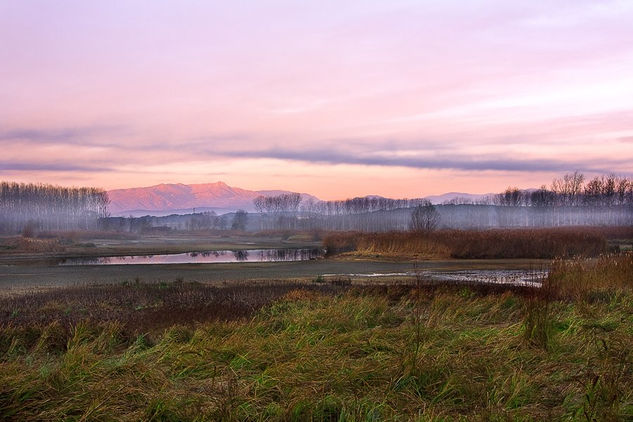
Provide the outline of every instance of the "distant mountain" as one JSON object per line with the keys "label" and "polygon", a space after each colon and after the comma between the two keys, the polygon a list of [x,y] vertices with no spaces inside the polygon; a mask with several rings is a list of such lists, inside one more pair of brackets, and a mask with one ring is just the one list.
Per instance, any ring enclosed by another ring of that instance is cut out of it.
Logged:
{"label": "distant mountain", "polygon": [[[253,191],[230,186],[223,182],[203,184],[163,184],[147,187],[120,189],[108,191],[110,202],[110,211],[113,216],[165,215],[172,213],[191,213],[194,208],[198,211],[208,211],[212,210],[221,213],[230,212],[239,209],[254,211],[253,200],[260,195],[269,196],[274,196],[285,193],[293,193],[288,191],[274,190]],[[311,195],[302,193],[302,199],[319,199]]]}
{"label": "distant mountain", "polygon": [[495,194],[490,193],[486,194],[474,194],[458,192],[450,192],[440,195],[433,195],[425,197],[429,201],[434,204],[440,204],[457,199],[465,199],[469,201],[476,202]]}
{"label": "distant mountain", "polygon": [[[250,212],[254,211],[253,200],[258,196],[274,196],[293,192],[282,190],[266,190],[254,191],[230,186],[221,181],[216,183],[198,184],[160,184],[155,186],[112,190],[108,192],[111,203],[110,211],[113,216],[140,216],[147,215],[162,216],[172,214],[190,214],[194,209],[198,212],[211,211],[221,214],[243,209]],[[474,194],[458,192],[450,192],[440,195],[432,195],[425,198],[435,204],[441,204],[452,200],[459,199],[475,202],[494,194]],[[307,200],[320,201],[315,196],[305,193],[301,193],[302,199]],[[382,198],[377,195],[368,195],[367,198]]]}

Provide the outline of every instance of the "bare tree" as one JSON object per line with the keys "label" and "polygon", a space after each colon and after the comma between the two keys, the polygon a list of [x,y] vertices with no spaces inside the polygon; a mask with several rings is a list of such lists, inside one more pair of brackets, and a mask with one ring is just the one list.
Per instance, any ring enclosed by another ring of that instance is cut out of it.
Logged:
{"label": "bare tree", "polygon": [[559,198],[563,200],[563,205],[577,205],[583,189],[583,185],[585,178],[583,174],[576,171],[572,173],[565,174],[562,179],[555,179],[552,183],[552,190],[558,194]]}
{"label": "bare tree", "polygon": [[246,229],[247,220],[248,216],[247,212],[243,210],[238,210],[235,214],[233,220],[231,228],[233,230],[242,230],[242,231]]}
{"label": "bare tree", "polygon": [[440,218],[439,213],[429,200],[423,200],[423,202],[414,208],[411,217],[411,229],[415,231],[424,231],[426,232],[435,230],[439,224]]}
{"label": "bare tree", "polygon": [[524,202],[524,196],[522,192],[516,187],[508,187],[504,193],[498,194],[495,200],[495,204],[503,206],[516,207],[520,205]]}

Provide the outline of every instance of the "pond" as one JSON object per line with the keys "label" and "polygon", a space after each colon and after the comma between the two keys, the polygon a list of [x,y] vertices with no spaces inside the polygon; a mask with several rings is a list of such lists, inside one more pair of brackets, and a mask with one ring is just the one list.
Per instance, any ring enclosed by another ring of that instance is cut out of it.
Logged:
{"label": "pond", "polygon": [[259,262],[281,262],[314,260],[324,257],[325,250],[320,248],[306,248],[302,249],[286,248],[279,249],[224,250],[216,251],[193,252],[170,254],[146,255],[116,256],[69,258],[64,259],[58,263],[63,266],[92,265],[137,265],[211,263]]}

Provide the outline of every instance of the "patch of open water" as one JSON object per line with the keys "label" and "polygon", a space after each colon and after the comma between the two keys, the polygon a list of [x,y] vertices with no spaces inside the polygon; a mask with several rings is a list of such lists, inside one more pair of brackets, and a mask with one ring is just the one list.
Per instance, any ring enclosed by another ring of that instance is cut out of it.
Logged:
{"label": "patch of open water", "polygon": [[324,257],[325,251],[319,248],[311,248],[297,249],[289,248],[287,249],[263,249],[210,251],[169,254],[96,257],[66,258],[60,261],[59,265],[67,266],[86,265],[144,265],[167,264],[212,263],[257,262],[281,262],[313,260]]}

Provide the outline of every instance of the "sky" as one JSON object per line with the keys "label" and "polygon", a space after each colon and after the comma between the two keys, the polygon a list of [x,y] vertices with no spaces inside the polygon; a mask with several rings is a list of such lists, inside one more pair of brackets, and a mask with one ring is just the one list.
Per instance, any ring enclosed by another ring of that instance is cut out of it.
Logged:
{"label": "sky", "polygon": [[220,181],[247,189],[286,189],[314,194],[326,200],[373,194],[395,197],[416,197],[453,191],[476,193],[498,192],[508,186],[537,187],[575,169],[589,175],[608,173],[633,176],[633,0],[570,1],[445,0],[191,1],[187,0],[29,1],[0,0],[0,180],[92,186],[110,189],[169,183],[202,183]]}

